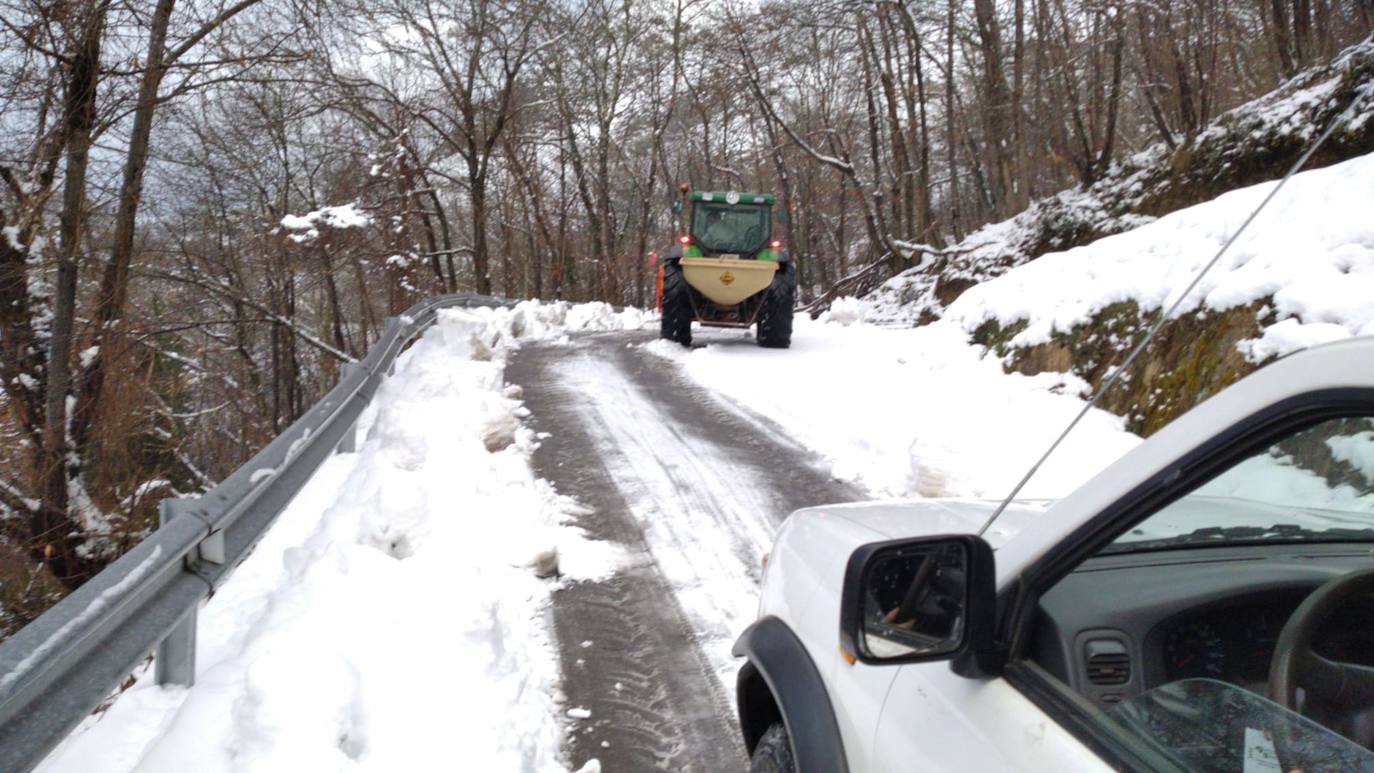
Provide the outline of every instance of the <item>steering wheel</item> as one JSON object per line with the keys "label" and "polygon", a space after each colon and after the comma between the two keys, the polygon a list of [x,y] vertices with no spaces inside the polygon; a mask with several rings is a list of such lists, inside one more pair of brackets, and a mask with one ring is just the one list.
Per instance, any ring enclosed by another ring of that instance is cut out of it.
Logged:
{"label": "steering wheel", "polygon": [[1305,690],[1309,708],[1313,697],[1324,705],[1342,708],[1345,715],[1374,705],[1374,668],[1353,663],[1331,660],[1316,653],[1312,647],[1315,635],[1324,623],[1354,600],[1374,593],[1374,569],[1362,569],[1336,577],[1317,588],[1293,612],[1279,635],[1271,662],[1269,680],[1269,693],[1272,699],[1289,710],[1297,711],[1295,692],[1299,685]]}

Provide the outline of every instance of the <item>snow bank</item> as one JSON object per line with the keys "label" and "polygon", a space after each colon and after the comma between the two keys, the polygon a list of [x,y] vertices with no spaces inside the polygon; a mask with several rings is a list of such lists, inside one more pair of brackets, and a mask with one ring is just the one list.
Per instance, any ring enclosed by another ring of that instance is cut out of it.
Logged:
{"label": "snow bank", "polygon": [[862,302],[857,298],[846,296],[835,300],[826,311],[819,315],[818,322],[828,322],[843,325],[850,325],[864,321],[866,312]]}
{"label": "snow bank", "polygon": [[558,689],[559,663],[545,608],[558,581],[544,578],[555,559],[564,578],[593,578],[610,574],[622,559],[618,547],[588,540],[566,522],[574,506],[533,476],[527,460],[537,441],[519,422],[525,411],[502,382],[505,357],[522,339],[558,337],[568,329],[614,329],[636,318],[610,309],[524,303],[513,309],[448,310],[401,359],[373,402],[359,452],[330,458],[232,577],[201,610],[197,684],[190,690],[158,688],[148,668],[103,716],[90,720],[42,765],[43,772],[78,771],[482,770],[565,771],[562,744],[567,724]]}
{"label": "snow bank", "polygon": [[[693,379],[775,422],[828,459],[836,478],[858,483],[879,496],[945,496],[1001,498],[1082,406],[1083,382],[1070,374],[1043,374],[1032,377],[1004,373],[999,362],[968,343],[963,329],[942,321],[917,329],[883,328],[850,320],[846,315],[831,323],[813,322],[799,314],[790,350],[760,349],[747,334],[704,332],[697,337],[706,347],[690,351],[661,340],[647,345],[650,350],[680,363]],[[1093,411],[1023,492],[1026,497],[1063,496],[1140,441],[1122,428],[1122,419],[1102,411]]]}
{"label": "snow bank", "polygon": [[[1241,343],[1241,351],[1255,363],[1305,346],[1351,336],[1374,334],[1374,218],[1368,216],[1374,201],[1374,158],[1373,154],[1295,176],[1179,309],[1180,317],[1204,309],[1222,311],[1272,296],[1272,314],[1265,319],[1261,337]],[[1167,306],[1278,183],[1270,182],[1230,192],[1212,201],[1172,213],[1151,224],[1065,252],[1049,254],[969,290],[949,307],[946,317],[971,332],[988,319],[1006,326],[1024,320],[1028,326],[1010,341],[1011,346],[1031,346],[1049,341],[1052,333],[1069,331],[1113,303],[1134,300],[1145,313]]]}

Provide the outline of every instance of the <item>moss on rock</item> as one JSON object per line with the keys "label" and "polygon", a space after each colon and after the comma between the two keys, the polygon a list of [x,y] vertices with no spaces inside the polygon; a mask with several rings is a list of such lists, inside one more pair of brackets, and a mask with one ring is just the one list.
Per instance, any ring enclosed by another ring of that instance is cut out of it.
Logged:
{"label": "moss on rock", "polygon": [[996,353],[999,357],[1006,358],[1013,352],[1011,340],[1025,330],[1028,324],[1024,319],[1003,328],[996,319],[988,319],[973,331],[971,338],[972,342],[983,346]]}
{"label": "moss on rock", "polygon": [[[1260,315],[1269,302],[1268,298],[1223,311],[1199,310],[1169,321],[1119,382],[1099,403],[1100,408],[1126,416],[1128,430],[1149,436],[1181,414],[1256,369],[1241,354],[1236,345],[1261,333]],[[1025,374],[1070,371],[1087,381],[1096,392],[1134,344],[1138,335],[1153,321],[1153,315],[1142,315],[1135,301],[1115,303],[1099,311],[1091,320],[1066,332],[1056,332],[1048,343],[1022,348],[1010,347],[1010,340],[1025,327],[1024,321],[1004,328],[991,320],[974,331],[973,340],[990,348],[1003,358],[1008,370]]]}

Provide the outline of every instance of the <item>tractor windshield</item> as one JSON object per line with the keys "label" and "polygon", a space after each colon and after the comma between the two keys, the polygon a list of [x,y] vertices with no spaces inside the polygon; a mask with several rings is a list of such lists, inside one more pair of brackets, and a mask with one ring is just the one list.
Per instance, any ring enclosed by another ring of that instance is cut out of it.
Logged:
{"label": "tractor windshield", "polygon": [[711,252],[751,255],[761,248],[770,235],[770,208],[765,205],[733,205],[699,202],[694,205],[692,233],[697,242]]}

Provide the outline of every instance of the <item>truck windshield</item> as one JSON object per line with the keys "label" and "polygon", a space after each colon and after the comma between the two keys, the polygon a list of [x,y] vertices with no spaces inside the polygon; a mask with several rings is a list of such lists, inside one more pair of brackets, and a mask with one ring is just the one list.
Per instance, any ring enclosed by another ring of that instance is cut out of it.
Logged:
{"label": "truck windshield", "polygon": [[692,228],[692,236],[707,250],[717,253],[752,254],[762,247],[769,235],[770,209],[763,205],[733,205],[698,202],[694,205]]}
{"label": "truck windshield", "polygon": [[1266,542],[1374,542],[1374,419],[1360,416],[1328,420],[1288,436],[1230,468],[1207,483],[1155,513],[1102,550],[1104,554],[1189,547]]}

